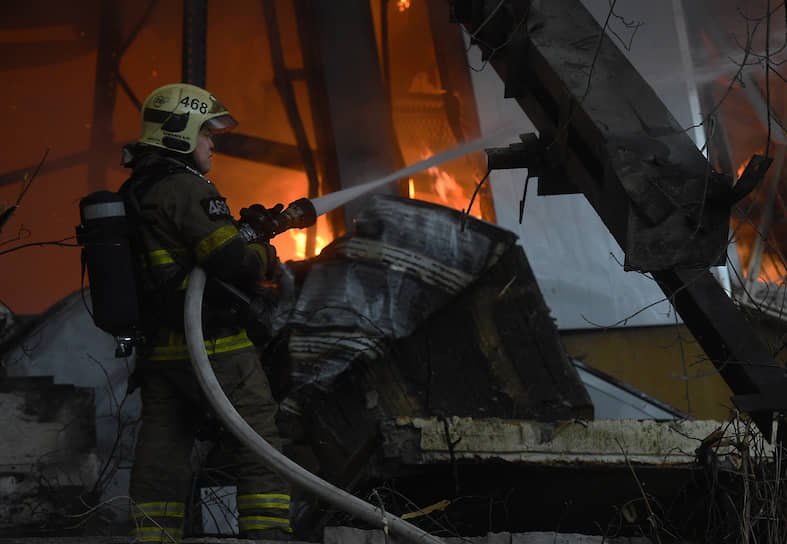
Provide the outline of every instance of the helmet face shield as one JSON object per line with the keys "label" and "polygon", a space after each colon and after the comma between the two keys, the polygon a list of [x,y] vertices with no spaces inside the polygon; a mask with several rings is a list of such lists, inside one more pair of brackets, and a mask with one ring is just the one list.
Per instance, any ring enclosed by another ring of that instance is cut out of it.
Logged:
{"label": "helmet face shield", "polygon": [[218,132],[230,130],[236,127],[239,123],[228,113],[224,115],[206,120],[203,126],[208,128],[214,132]]}
{"label": "helmet face shield", "polygon": [[152,92],[146,99],[142,107],[142,122],[141,135],[138,142],[186,154],[190,153],[195,149],[200,130],[204,125],[214,131],[233,129],[238,124],[225,107],[210,92],[193,85],[180,83],[166,85]]}

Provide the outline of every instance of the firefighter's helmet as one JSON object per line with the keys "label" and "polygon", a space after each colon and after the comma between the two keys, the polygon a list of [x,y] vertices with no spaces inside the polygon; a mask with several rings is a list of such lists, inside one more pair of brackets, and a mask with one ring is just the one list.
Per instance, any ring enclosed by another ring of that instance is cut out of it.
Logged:
{"label": "firefighter's helmet", "polygon": [[164,85],[153,91],[145,100],[142,107],[142,120],[141,135],[138,142],[186,154],[191,153],[195,149],[199,132],[204,125],[213,130],[233,129],[238,124],[221,102],[207,91],[194,85],[182,83]]}

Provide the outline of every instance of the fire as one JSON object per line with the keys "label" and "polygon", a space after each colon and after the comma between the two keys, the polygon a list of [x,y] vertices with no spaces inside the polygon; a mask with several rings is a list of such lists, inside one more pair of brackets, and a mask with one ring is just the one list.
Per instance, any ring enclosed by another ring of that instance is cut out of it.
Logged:
{"label": "fire", "polygon": [[436,192],[442,201],[447,203],[458,198],[464,198],[464,193],[454,177],[442,170],[436,167],[432,167],[427,170],[435,179],[434,187]]}
{"label": "fire", "polygon": [[740,178],[745,169],[747,165],[747,163],[742,163],[737,170],[736,175],[736,180]]}
{"label": "fire", "polygon": [[[757,278],[749,278],[750,273],[749,269],[754,253],[755,246],[761,235],[753,226],[745,223],[741,224],[740,220],[732,218],[731,225],[736,233],[736,245],[743,269],[742,273],[745,278],[768,283],[782,283],[787,276],[787,272],[776,244],[771,236],[776,236],[772,232],[769,236],[770,240],[765,245],[757,275]],[[748,160],[741,163],[736,169],[736,181],[740,179],[748,164]],[[756,192],[746,198],[751,200],[756,199],[763,201],[767,198],[764,192],[760,193]],[[761,150],[753,154],[764,154]]]}
{"label": "fire", "polygon": [[[745,169],[749,162],[749,160],[745,160],[747,161],[742,162],[737,169],[736,173],[736,177],[735,180],[737,181],[742,175]],[[764,151],[759,150],[753,153],[753,154],[758,155],[764,155]]]}
{"label": "fire", "polygon": [[[427,180],[426,176],[408,178],[408,194],[410,199],[418,199],[438,204],[458,210],[465,210],[471,201],[463,187],[452,174],[435,166],[427,168],[426,172],[432,179],[431,188],[427,189],[423,185]],[[470,214],[477,218],[482,219],[480,208],[476,202]],[[423,158],[428,158],[434,154],[428,148],[422,154]]]}
{"label": "fire", "polygon": [[[457,182],[456,178],[447,172],[436,167],[432,167],[428,169],[428,173],[434,177],[434,191],[437,195],[440,203],[452,208],[464,210],[469,204],[469,199],[466,195],[461,185]],[[480,209],[471,210],[471,215],[481,219]]]}
{"label": "fire", "polygon": [[[295,259],[302,259],[306,258],[306,232],[302,230],[291,230],[289,232],[295,244]],[[323,248],[327,245],[327,241],[321,236],[317,235],[315,242],[315,254],[319,254]]]}
{"label": "fire", "polygon": [[410,0],[397,0],[396,6],[399,12],[403,12],[409,8],[410,8]]}
{"label": "fire", "polygon": [[758,280],[763,282],[780,283],[784,281],[785,276],[785,272],[783,268],[779,267],[772,263],[762,263]]}
{"label": "fire", "polygon": [[[741,272],[744,278],[749,279],[749,270],[754,250],[754,245],[759,235],[752,226],[747,223],[742,224],[739,219],[731,218],[731,227],[736,233],[736,246],[741,262]],[[773,252],[766,248],[764,252],[757,277],[757,281],[769,283],[782,283],[787,275],[787,270],[778,255],[774,256]]]}

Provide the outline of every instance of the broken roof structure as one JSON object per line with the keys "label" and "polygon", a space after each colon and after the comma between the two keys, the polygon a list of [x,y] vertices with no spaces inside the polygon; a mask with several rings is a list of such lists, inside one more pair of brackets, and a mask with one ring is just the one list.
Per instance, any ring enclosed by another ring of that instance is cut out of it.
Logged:
{"label": "broken roof structure", "polygon": [[[569,534],[595,534],[598,520],[607,516],[613,534],[642,534],[648,518],[642,498],[676,509],[662,512],[664,526],[687,535],[698,528],[681,516],[689,512],[703,521],[707,488],[697,481],[705,470],[696,460],[704,442],[724,474],[734,474],[738,449],[722,444],[748,432],[764,456],[771,451],[753,428],[740,429],[714,421],[696,421],[628,387],[622,387],[597,372],[583,383],[576,365],[568,359],[523,252],[509,232],[447,208],[397,197],[375,196],[356,222],[356,231],[335,241],[310,263],[293,263],[302,279],[293,276],[277,317],[278,334],[262,351],[285,413],[293,445],[290,456],[331,482],[378,501],[382,508],[416,518],[419,525],[436,534],[483,535],[494,528],[516,534],[557,527]],[[115,532],[128,525],[123,498],[139,406],[137,395],[127,392],[128,361],[114,357],[111,339],[91,325],[85,293],[78,292],[54,310],[3,359],[10,387],[6,395],[10,422],[29,410],[40,422],[24,432],[37,437],[31,447],[9,450],[3,463],[8,485],[3,499],[10,515],[5,534],[73,534],[98,525]],[[209,459],[197,482],[202,506],[191,521],[194,534],[233,534],[233,506],[222,489],[228,484],[210,468]],[[18,385],[49,379],[50,398],[57,398],[51,378],[96,394],[94,415],[62,403],[54,416]],[[307,495],[300,495],[293,521],[302,539],[327,539],[325,528],[354,522]],[[638,399],[640,412],[660,420],[602,419],[590,400],[586,382],[613,399]],[[92,420],[100,427],[98,444],[70,438]],[[80,522],[68,524],[92,500],[103,506]],[[64,472],[63,458],[82,463],[76,474]],[[71,500],[46,505],[54,490]],[[54,473],[51,486],[38,483],[40,474]],[[50,427],[70,429],[68,433],[46,434]],[[457,286],[460,268],[466,276],[466,284]],[[72,354],[74,364],[63,365],[64,354]],[[45,455],[49,451],[62,452],[65,457]]]}
{"label": "broken roof structure", "polygon": [[[637,27],[603,0],[363,2],[240,2],[210,12],[205,1],[175,3],[97,2],[91,21],[60,6],[22,8],[2,20],[8,79],[11,122],[21,127],[54,123],[64,134],[31,191],[27,177],[39,154],[30,146],[0,160],[2,197],[15,199],[20,178],[26,201],[5,219],[5,233],[22,233],[39,218],[31,210],[59,210],[88,191],[119,186],[125,175],[114,159],[122,142],[135,138],[139,96],[173,77],[211,87],[241,121],[241,129],[216,140],[226,166],[216,168],[216,179],[261,179],[260,184],[226,182],[231,205],[311,197],[364,183],[445,148],[514,122],[514,134],[489,148],[400,181],[324,217],[316,229],[276,238],[286,262],[274,341],[261,346],[294,445],[290,455],[315,473],[443,538],[482,538],[489,542],[538,542],[545,537],[570,542],[641,542],[643,537],[717,541],[739,535],[777,535],[782,505],[768,487],[781,456],[772,422],[784,409],[785,374],[779,358],[784,332],[779,303],[771,276],[757,288],[758,262],[752,238],[745,282],[735,282],[727,267],[731,219],[745,222],[738,204],[754,202],[773,153],[766,148],[747,170],[731,171],[759,152],[709,134],[710,161],[690,124],[714,106],[689,86],[667,105],[614,32]],[[113,340],[91,325],[88,289],[80,288],[77,250],[51,260],[71,281],[58,285],[23,251],[6,271],[38,278],[42,292],[70,294],[35,318],[8,314],[2,357],[4,431],[35,440],[6,440],[0,448],[0,537],[124,535],[130,525],[126,492],[140,399],[126,387],[134,359],[115,358]],[[298,496],[292,516],[300,538],[311,541],[374,541],[382,536],[310,496]],[[190,534],[232,536],[237,528],[233,500],[207,459],[189,517]],[[675,0],[666,21],[650,10],[656,33],[673,32],[681,72],[691,72],[693,50],[687,28],[705,16]],[[34,116],[41,96],[30,82],[60,78],[73,111]],[[757,321],[746,310],[768,298],[770,316]],[[50,214],[71,233],[78,220],[74,214]],[[73,73],[95,74],[87,84],[62,76]],[[265,52],[253,67],[247,60],[256,47]],[[773,508],[773,517],[752,517],[757,508]],[[776,188],[782,172],[767,177]],[[14,138],[26,142],[25,127]]]}

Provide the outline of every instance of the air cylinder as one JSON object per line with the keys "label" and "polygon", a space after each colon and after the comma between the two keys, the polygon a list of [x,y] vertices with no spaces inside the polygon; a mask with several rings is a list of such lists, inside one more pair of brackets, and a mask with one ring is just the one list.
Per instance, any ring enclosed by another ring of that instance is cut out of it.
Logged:
{"label": "air cylinder", "polygon": [[82,253],[83,272],[87,267],[94,322],[99,328],[117,337],[133,338],[136,334],[140,318],[135,275],[135,265],[130,242],[130,230],[123,199],[118,193],[107,191],[98,191],[85,196],[79,203],[81,224],[76,227],[77,241],[83,246]]}

